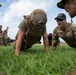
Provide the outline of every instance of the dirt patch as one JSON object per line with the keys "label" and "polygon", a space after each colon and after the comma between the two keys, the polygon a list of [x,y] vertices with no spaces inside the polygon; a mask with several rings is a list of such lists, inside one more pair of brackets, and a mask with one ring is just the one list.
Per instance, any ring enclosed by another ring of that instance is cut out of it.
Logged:
{"label": "dirt patch", "polygon": [[76,70],[72,69],[67,72],[66,73],[65,75],[76,75]]}
{"label": "dirt patch", "polygon": [[1,72],[0,71],[0,75],[7,75],[5,73]]}

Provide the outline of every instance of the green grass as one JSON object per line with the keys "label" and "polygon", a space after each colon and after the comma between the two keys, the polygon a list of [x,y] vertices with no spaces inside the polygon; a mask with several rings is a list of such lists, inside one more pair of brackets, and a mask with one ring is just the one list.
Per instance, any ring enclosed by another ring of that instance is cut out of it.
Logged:
{"label": "green grass", "polygon": [[8,75],[65,75],[66,72],[71,69],[75,69],[76,71],[76,49],[74,49],[68,46],[59,46],[56,50],[52,50],[50,46],[49,51],[47,54],[45,51],[43,45],[35,45],[31,48],[24,52],[21,52],[19,56],[17,56],[19,57],[15,56],[13,47],[12,46],[12,45],[9,46],[5,46],[7,47],[0,46],[0,74],[2,73]]}

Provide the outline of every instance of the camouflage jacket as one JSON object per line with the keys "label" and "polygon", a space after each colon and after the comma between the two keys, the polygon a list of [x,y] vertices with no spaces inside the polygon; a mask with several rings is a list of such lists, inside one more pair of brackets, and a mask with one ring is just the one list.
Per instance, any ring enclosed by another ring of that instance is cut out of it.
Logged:
{"label": "camouflage jacket", "polygon": [[76,25],[75,24],[67,23],[68,25],[68,27],[66,31],[64,32],[59,30],[58,26],[54,29],[53,34],[53,39],[52,37],[53,42],[52,40],[52,46],[55,47],[56,47],[58,43],[59,37],[63,39],[69,46],[76,48]]}

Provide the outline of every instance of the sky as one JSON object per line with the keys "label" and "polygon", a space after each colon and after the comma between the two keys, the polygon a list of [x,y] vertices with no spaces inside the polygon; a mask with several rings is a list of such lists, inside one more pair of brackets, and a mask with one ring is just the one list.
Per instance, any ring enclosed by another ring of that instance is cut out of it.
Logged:
{"label": "sky", "polygon": [[[70,17],[66,11],[58,8],[56,4],[61,0],[0,0],[0,2],[2,5],[2,7],[0,7],[0,25],[4,26],[3,27],[2,30],[6,29],[6,27],[9,27],[8,34],[9,37],[13,39],[15,39],[16,33],[17,35],[18,27],[20,23],[24,18],[23,19],[23,15],[30,15],[31,12],[36,9],[41,9],[45,11],[47,15],[47,20],[48,18],[46,25],[47,33],[50,34],[48,33],[53,33],[54,28],[57,26],[57,22],[55,21],[55,17],[60,13],[64,13],[67,17],[67,22],[71,22],[71,18]],[[75,23],[76,25],[76,17],[73,18],[73,23]]]}

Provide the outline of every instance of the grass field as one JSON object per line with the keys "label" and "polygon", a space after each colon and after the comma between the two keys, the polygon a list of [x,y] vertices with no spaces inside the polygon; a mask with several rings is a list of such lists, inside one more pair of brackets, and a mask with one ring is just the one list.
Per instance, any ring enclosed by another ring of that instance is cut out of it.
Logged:
{"label": "grass field", "polygon": [[21,52],[19,56],[17,56],[19,57],[15,56],[13,47],[12,46],[12,45],[4,47],[2,46],[0,46],[0,75],[66,75],[66,74],[69,70],[71,73],[72,69],[74,72],[76,69],[76,49],[70,47],[64,44],[65,45],[60,45],[56,50],[52,50],[51,46],[49,49],[49,51],[47,54],[45,51],[43,45],[35,45],[31,48],[24,52]]}

